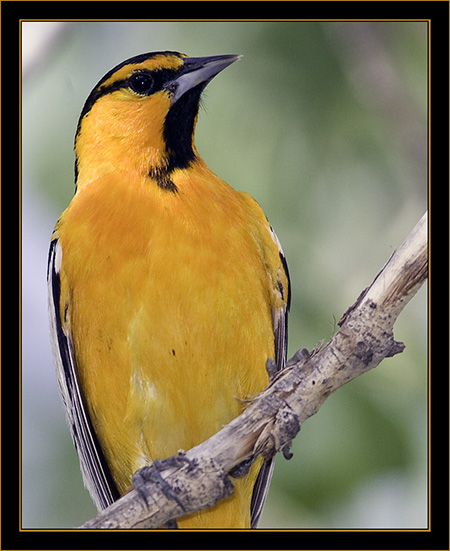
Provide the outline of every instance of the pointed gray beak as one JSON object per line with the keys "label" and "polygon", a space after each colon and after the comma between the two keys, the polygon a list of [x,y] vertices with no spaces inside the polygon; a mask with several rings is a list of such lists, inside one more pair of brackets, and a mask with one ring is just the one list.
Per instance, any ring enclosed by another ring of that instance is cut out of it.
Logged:
{"label": "pointed gray beak", "polygon": [[206,84],[216,75],[232,63],[242,57],[241,55],[218,55],[220,56],[196,57],[189,57],[185,59],[180,75],[175,79],[169,82],[164,86],[172,95],[171,106],[186,92],[202,83]]}

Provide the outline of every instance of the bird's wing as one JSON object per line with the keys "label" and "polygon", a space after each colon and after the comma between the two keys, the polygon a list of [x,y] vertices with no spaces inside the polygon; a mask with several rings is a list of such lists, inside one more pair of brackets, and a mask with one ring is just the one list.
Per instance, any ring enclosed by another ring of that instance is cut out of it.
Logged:
{"label": "bird's wing", "polygon": [[[287,349],[287,323],[290,300],[290,291],[289,274],[286,260],[280,243],[272,227],[270,227],[272,238],[278,247],[280,260],[288,282],[288,289],[283,289],[286,294],[286,301],[283,307],[273,312],[273,323],[275,350],[275,361],[277,368],[277,372],[283,369],[286,365]],[[258,475],[253,491],[251,503],[251,528],[256,528],[258,524],[262,512],[272,476],[274,467],[275,457],[264,462]]]}
{"label": "bird's wing", "polygon": [[72,336],[64,327],[61,318],[61,283],[60,276],[62,256],[62,250],[58,239],[54,238],[51,243],[49,252],[47,277],[48,283],[49,311],[49,319],[53,354],[59,388],[64,405],[72,436],[80,461],[84,482],[96,504],[99,510],[105,508],[118,499],[119,495],[111,476],[90,420],[82,395],[77,374],[77,368]]}

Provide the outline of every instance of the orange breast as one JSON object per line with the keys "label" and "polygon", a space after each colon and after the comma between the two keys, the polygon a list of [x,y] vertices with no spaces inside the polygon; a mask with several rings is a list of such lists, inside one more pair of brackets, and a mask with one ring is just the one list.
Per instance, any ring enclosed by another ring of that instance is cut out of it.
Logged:
{"label": "orange breast", "polygon": [[[110,175],[84,186],[77,194],[62,217],[58,231],[63,253],[62,282],[63,310],[67,304],[66,320],[73,335],[79,376],[93,425],[121,494],[129,490],[133,472],[151,461],[176,454],[179,449],[186,450],[208,438],[242,411],[242,400],[261,391],[267,385],[266,358],[275,356],[271,312],[279,297],[276,275],[279,268],[278,252],[266,229],[263,214],[245,198],[200,165],[195,172],[187,170],[173,176],[179,192],[169,192],[129,174]],[[259,469],[258,463],[246,478],[236,481],[236,493],[211,509],[180,519],[179,527],[248,526],[252,488]]]}

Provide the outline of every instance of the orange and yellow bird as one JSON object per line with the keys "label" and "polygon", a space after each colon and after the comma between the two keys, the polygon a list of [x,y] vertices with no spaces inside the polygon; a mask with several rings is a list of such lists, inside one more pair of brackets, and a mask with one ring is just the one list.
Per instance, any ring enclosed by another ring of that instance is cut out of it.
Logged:
{"label": "orange and yellow bird", "polygon": [[[285,365],[289,282],[286,262],[277,238],[259,205],[248,194],[236,191],[207,168],[193,143],[201,93],[210,80],[241,56],[233,55],[194,57],[167,51],[143,54],[126,60],[107,73],[90,93],[81,113],[75,137],[76,194],[56,224],[50,246],[48,271],[50,322],[58,381],[85,482],[99,510],[106,507],[132,488],[132,476],[138,469],[201,443],[242,412],[245,400],[262,391],[269,381],[265,366],[267,358],[275,358],[279,370]],[[245,477],[235,480],[235,494],[210,508],[178,519],[178,528],[240,528],[257,527],[273,469],[273,461],[256,460]]]}

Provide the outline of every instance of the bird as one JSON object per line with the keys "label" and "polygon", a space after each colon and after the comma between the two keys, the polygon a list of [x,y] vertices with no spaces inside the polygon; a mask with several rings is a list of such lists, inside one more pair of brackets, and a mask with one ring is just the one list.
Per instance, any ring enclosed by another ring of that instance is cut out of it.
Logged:
{"label": "bird", "polygon": [[[106,73],[89,95],[79,117],[75,140],[75,195],[58,220],[51,237],[47,273],[51,342],[59,389],[86,486],[99,511],[107,507],[133,488],[132,475],[148,465],[200,444],[241,413],[250,399],[264,390],[269,380],[265,365],[268,358],[273,358],[279,371],[286,365],[287,321],[291,293],[287,263],[279,241],[259,204],[248,193],[237,191],[211,171],[196,149],[194,138],[203,89],[216,75],[243,56],[233,55],[193,57],[174,51],[159,51],[133,56]],[[204,510],[177,518],[177,528],[257,528],[273,471],[273,459],[256,458],[245,476],[233,479],[235,490],[233,495]]]}

